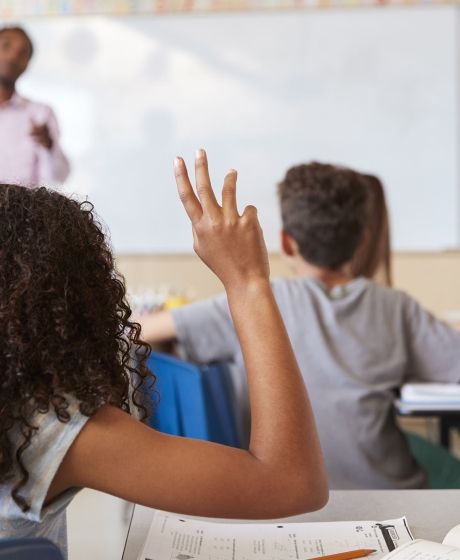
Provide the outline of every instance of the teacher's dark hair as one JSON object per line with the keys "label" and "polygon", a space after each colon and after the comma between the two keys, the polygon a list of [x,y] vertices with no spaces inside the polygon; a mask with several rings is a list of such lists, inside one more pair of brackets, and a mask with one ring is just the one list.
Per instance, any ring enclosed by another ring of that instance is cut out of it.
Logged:
{"label": "teacher's dark hair", "polygon": [[115,270],[113,257],[91,203],[77,201],[45,188],[31,189],[13,185],[0,185],[0,485],[14,476],[19,478],[12,492],[13,499],[24,512],[30,507],[20,493],[30,476],[22,456],[38,430],[35,421],[37,414],[55,414],[57,421],[65,423],[70,420],[69,397],[77,399],[81,414],[90,417],[104,405],[112,405],[129,413],[136,409],[145,417],[147,412],[142,403],[141,384],[155,382],[145,364],[151,347],[140,339],[140,325],[132,321],[123,278]]}
{"label": "teacher's dark hair", "polygon": [[18,26],[4,26],[0,28],[0,35],[6,32],[13,32],[21,34],[23,36],[27,43],[29,48],[29,60],[31,59],[34,53],[34,45],[32,41],[32,40],[28,34],[22,27]]}

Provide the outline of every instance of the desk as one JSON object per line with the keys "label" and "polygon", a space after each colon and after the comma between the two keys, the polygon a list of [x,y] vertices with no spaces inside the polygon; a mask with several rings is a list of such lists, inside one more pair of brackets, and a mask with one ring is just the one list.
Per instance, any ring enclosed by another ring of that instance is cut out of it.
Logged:
{"label": "desk", "polygon": [[451,443],[450,432],[452,428],[460,430],[460,411],[458,407],[454,408],[441,407],[434,405],[406,403],[398,399],[395,403],[395,407],[398,415],[402,417],[420,417],[429,418],[434,417],[439,419],[439,441],[446,449],[451,449]]}
{"label": "desk", "polygon": [[[415,538],[423,538],[440,542],[451,528],[460,523],[460,490],[407,490],[403,491],[393,490],[374,490],[340,491],[331,491],[329,503],[326,507],[317,512],[288,518],[291,522],[309,521],[382,520],[396,518],[406,515],[411,529]],[[146,539],[154,510],[141,506],[135,506],[123,557],[123,560],[136,560]]]}

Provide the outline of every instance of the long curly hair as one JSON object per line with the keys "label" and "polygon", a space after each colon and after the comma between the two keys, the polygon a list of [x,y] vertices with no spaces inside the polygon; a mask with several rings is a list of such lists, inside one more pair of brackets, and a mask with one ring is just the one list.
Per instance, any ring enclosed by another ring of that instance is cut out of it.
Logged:
{"label": "long curly hair", "polygon": [[[37,431],[33,421],[34,415],[54,411],[58,420],[65,423],[70,420],[68,395],[77,398],[81,414],[91,417],[103,405],[110,404],[130,413],[134,405],[146,417],[140,389],[145,380],[154,383],[154,378],[145,365],[151,348],[140,339],[140,325],[130,321],[131,310],[127,302],[124,281],[115,268],[112,253],[91,203],[77,201],[45,188],[29,189],[14,185],[0,185],[0,485],[18,472],[21,477],[12,490],[12,497],[23,511],[28,511],[29,505],[21,495],[21,490],[30,478],[22,457]],[[20,434],[21,441],[11,441],[11,430]]]}

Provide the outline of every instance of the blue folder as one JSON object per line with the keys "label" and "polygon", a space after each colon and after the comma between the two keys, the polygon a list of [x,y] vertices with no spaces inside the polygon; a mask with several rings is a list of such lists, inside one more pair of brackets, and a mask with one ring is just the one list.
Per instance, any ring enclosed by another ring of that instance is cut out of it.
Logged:
{"label": "blue folder", "polygon": [[165,433],[210,441],[238,447],[239,443],[232,400],[232,388],[228,370],[225,365],[198,366],[164,354],[152,353],[149,359],[148,365],[157,378],[154,389],[159,393],[159,400],[155,398],[154,410],[149,422],[151,426]]}

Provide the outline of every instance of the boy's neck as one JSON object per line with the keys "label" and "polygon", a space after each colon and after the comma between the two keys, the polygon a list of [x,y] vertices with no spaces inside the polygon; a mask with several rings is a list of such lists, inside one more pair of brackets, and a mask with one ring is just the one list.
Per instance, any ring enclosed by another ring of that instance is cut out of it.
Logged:
{"label": "boy's neck", "polygon": [[331,289],[335,287],[335,286],[347,284],[353,280],[353,276],[352,276],[348,265],[345,265],[341,268],[337,270],[333,270],[313,265],[304,260],[305,259],[297,258],[293,264],[292,269],[295,277],[307,277],[316,279],[323,283],[327,288]]}

